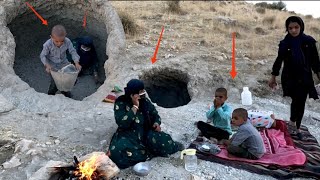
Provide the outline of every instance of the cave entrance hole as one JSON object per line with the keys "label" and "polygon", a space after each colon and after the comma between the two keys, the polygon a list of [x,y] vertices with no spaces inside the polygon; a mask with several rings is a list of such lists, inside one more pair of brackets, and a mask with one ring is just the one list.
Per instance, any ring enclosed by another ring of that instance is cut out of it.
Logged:
{"label": "cave entrance hole", "polygon": [[144,82],[146,90],[151,100],[159,106],[166,108],[172,108],[182,106],[188,104],[191,100],[188,90],[187,86],[189,81],[188,75],[185,73],[177,70],[169,69],[163,69],[159,70],[152,70],[143,74],[140,78]]}
{"label": "cave entrance hole", "polygon": [[106,51],[106,45],[108,36],[105,23],[96,19],[88,13],[87,18],[87,23],[86,28],[82,27],[84,14],[85,10],[85,6],[69,5],[51,2],[51,5],[49,2],[36,7],[37,12],[42,15],[48,22],[49,26],[44,26],[38,18],[33,13],[30,9],[25,9],[25,12],[21,13],[10,22],[8,26],[15,39],[16,46],[14,68],[16,74],[38,92],[47,93],[50,81],[50,76],[45,71],[45,69],[39,58],[44,43],[50,38],[51,30],[54,25],[61,24],[67,29],[67,37],[72,40],[78,37],[87,36],[92,37],[98,58],[98,67],[99,83],[96,84],[92,75],[87,75],[79,77],[77,82],[71,93],[73,99],[80,100],[94,93],[104,81],[106,77],[105,76],[104,64],[107,58]]}

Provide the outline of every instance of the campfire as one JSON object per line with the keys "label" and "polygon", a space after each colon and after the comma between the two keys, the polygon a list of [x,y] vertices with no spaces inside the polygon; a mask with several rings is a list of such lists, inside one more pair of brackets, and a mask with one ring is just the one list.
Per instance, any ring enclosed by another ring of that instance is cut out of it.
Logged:
{"label": "campfire", "polygon": [[88,158],[88,154],[85,159],[86,160],[81,161],[80,162],[76,156],[74,156],[72,165],[68,166],[58,167],[53,167],[53,168],[55,172],[51,177],[49,180],[105,180],[109,179],[113,176],[119,172],[119,170],[117,166],[104,154],[96,154],[92,153]]}

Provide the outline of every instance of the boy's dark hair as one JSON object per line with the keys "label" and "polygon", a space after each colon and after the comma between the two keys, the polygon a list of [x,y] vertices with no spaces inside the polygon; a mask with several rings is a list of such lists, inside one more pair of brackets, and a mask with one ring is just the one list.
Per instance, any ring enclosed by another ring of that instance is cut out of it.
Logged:
{"label": "boy's dark hair", "polygon": [[52,28],[51,35],[54,35],[58,37],[62,37],[66,36],[66,30],[64,26],[60,25],[56,25]]}
{"label": "boy's dark hair", "polygon": [[246,121],[248,118],[248,113],[246,109],[242,108],[238,108],[236,109],[232,112],[238,115]]}
{"label": "boy's dark hair", "polygon": [[217,88],[215,92],[223,93],[226,97],[227,95],[227,90],[226,89],[221,87],[222,88]]}

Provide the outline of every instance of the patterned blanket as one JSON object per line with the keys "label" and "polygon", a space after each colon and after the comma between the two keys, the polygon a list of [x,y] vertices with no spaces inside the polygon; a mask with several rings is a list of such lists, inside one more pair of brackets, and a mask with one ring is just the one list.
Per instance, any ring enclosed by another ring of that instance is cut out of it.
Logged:
{"label": "patterned blanket", "polygon": [[[304,126],[301,127],[302,133],[304,136],[303,140],[299,140],[297,136],[295,135],[290,136],[287,130],[287,126],[286,121],[277,120],[277,125],[275,129],[282,131],[284,133],[284,137],[286,144],[295,146],[303,152],[307,158],[307,162],[303,165],[298,166],[296,165],[285,166],[283,165],[277,165],[277,163],[268,163],[264,164],[260,162],[254,163],[255,162],[245,161],[241,160],[241,158],[237,159],[228,159],[199,151],[197,151],[197,155],[199,159],[206,160],[234,167],[234,168],[243,169],[255,173],[269,175],[279,179],[287,179],[295,177],[307,177],[319,179],[320,177],[320,147],[316,139],[309,133],[308,129]],[[193,142],[192,142],[189,148],[193,148],[197,149],[197,145],[203,138],[198,138]],[[272,150],[270,150],[274,152],[274,148],[275,147],[271,146]],[[268,133],[266,133],[266,134],[268,138]]]}

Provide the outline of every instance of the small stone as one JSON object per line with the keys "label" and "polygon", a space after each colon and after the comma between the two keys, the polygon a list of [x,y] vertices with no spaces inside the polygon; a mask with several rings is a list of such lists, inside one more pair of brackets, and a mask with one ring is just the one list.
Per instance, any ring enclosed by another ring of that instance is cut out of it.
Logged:
{"label": "small stone", "polygon": [[44,143],[47,145],[51,145],[53,143],[49,142]]}
{"label": "small stone", "polygon": [[172,57],[176,57],[172,54],[165,54],[165,58],[167,59]]}
{"label": "small stone", "polygon": [[29,155],[36,156],[34,155],[42,154],[41,150],[31,149],[25,154]]}
{"label": "small stone", "polygon": [[98,116],[99,115],[103,114],[101,112],[97,112]]}
{"label": "small stone", "polygon": [[261,65],[265,65],[265,62],[262,60],[258,61],[257,63]]}
{"label": "small stone", "polygon": [[75,148],[74,150],[73,148],[72,152],[76,152]]}
{"label": "small stone", "polygon": [[34,146],[34,142],[31,140],[22,139],[22,140],[18,142],[15,146],[15,151],[14,151],[15,153],[20,152],[24,152],[30,149]]}
{"label": "small stone", "polygon": [[11,145],[12,144],[8,144],[3,147],[8,148],[11,146]]}
{"label": "small stone", "polygon": [[53,142],[57,145],[61,144],[60,143],[60,140],[57,139]]}
{"label": "small stone", "polygon": [[89,132],[93,132],[94,131],[90,128],[85,128],[85,131]]}
{"label": "small stone", "polygon": [[106,140],[102,140],[101,142],[100,140],[100,145],[102,145],[106,143],[108,141]]}
{"label": "small stone", "polygon": [[7,169],[19,166],[20,165],[21,165],[20,159],[15,156],[13,156],[10,160],[2,164],[2,167],[3,165],[4,169]]}
{"label": "small stone", "polygon": [[144,40],[143,39],[142,44],[147,45],[151,44],[146,40]]}
{"label": "small stone", "polygon": [[192,174],[191,173],[190,180],[202,180],[199,176]]}
{"label": "small stone", "polygon": [[225,59],[221,56],[216,56],[216,59],[219,61],[223,61]]}

